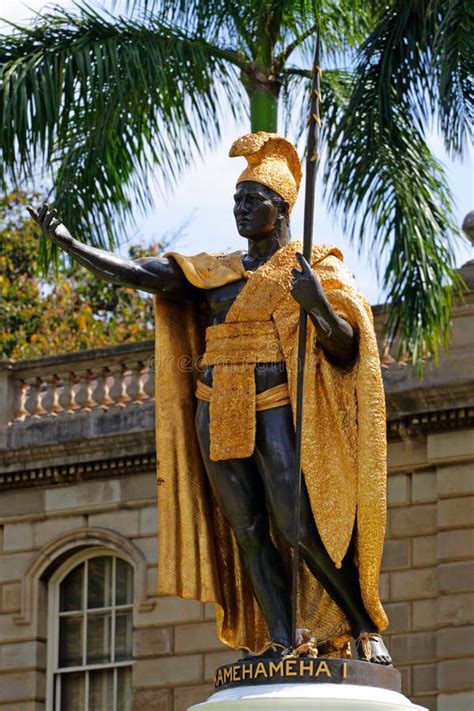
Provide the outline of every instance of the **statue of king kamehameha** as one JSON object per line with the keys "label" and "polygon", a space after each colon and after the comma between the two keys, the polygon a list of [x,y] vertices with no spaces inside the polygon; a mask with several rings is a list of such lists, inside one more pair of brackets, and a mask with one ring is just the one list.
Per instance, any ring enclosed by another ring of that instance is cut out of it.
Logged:
{"label": "statue of king kamehameha", "polygon": [[188,257],[175,253],[132,261],[77,242],[47,206],[29,212],[56,244],[101,278],[156,294],[156,429],[158,464],[159,542],[159,593],[216,602],[218,635],[224,643],[252,654],[280,655],[292,645],[290,565],[296,512],[295,413],[299,310],[302,306],[309,316],[306,350],[302,454],[303,482],[301,497],[298,625],[311,631],[321,653],[344,657],[349,639],[355,638],[359,659],[387,665],[391,661],[380,634],[388,623],[379,599],[378,585],[385,526],[386,451],[384,398],[378,353],[370,307],[356,289],[339,249],[323,244],[313,247],[311,264],[300,254],[301,244],[289,240],[289,219],[301,181],[301,164],[293,145],[277,134],[261,132],[241,136],[231,147],[230,156],[245,156],[248,164],[236,183],[234,214],[239,234],[248,240],[248,251]]}

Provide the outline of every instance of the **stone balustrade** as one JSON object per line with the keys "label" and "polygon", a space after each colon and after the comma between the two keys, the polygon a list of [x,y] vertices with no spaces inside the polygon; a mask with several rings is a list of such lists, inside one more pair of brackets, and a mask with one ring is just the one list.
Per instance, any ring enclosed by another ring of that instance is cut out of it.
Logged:
{"label": "stone balustrade", "polygon": [[0,428],[33,419],[65,417],[97,409],[123,408],[130,404],[141,404],[154,398],[154,380],[152,368],[153,342],[138,343],[19,362],[5,361],[0,364]]}

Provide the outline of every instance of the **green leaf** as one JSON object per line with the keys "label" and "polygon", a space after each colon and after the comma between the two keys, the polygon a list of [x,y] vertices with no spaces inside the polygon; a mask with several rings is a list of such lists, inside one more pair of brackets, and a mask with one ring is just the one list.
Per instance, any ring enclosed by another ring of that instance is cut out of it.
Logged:
{"label": "green leaf", "polygon": [[[375,263],[387,259],[383,280],[390,306],[387,324],[388,337],[392,341],[397,339],[399,352],[408,352],[420,371],[427,356],[437,356],[439,345],[448,341],[453,290],[460,288],[460,280],[455,269],[450,241],[458,231],[454,219],[452,198],[441,166],[432,156],[422,134],[424,106],[413,106],[412,99],[415,89],[409,83],[417,81],[417,68],[413,74],[404,69],[407,76],[403,94],[400,65],[391,65],[392,80],[386,79],[389,59],[384,51],[373,53],[375,38],[381,35],[379,28],[362,49],[350,99],[346,109],[329,133],[329,158],[326,171],[326,190],[332,208],[343,215],[343,223],[351,238],[358,241],[360,248],[369,249]],[[400,33],[398,38],[403,48],[393,47],[393,57],[406,53],[406,38]]]}
{"label": "green leaf", "polygon": [[436,64],[439,87],[439,126],[444,137],[447,150],[454,155],[461,155],[465,152],[467,144],[472,138],[472,129],[474,122],[474,4],[469,0],[452,0],[445,4],[443,15],[433,41],[433,60]]}

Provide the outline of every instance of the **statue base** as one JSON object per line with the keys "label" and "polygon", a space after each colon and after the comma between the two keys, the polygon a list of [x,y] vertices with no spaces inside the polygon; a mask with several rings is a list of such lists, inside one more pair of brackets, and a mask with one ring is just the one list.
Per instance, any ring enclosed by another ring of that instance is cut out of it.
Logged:
{"label": "statue base", "polygon": [[401,693],[373,687],[367,687],[348,684],[341,686],[325,683],[316,685],[288,684],[250,686],[216,692],[205,702],[191,707],[187,711],[261,711],[265,709],[279,711],[298,711],[303,708],[312,711],[428,711],[423,707],[413,704]]}
{"label": "statue base", "polygon": [[206,702],[192,706],[188,711],[258,711],[266,709],[274,709],[280,711],[294,711],[299,708],[317,711],[427,711],[422,707],[412,704],[401,692],[400,674],[396,669],[361,661],[326,658],[289,658],[280,660],[256,659],[244,660],[218,668],[215,677],[216,691]]}

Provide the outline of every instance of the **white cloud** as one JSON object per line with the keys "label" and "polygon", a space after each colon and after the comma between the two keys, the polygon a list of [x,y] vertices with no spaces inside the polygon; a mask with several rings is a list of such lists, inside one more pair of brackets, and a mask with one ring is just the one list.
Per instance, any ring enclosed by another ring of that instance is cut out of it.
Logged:
{"label": "white cloud", "polygon": [[[24,2],[16,0],[2,0],[1,4],[0,17],[5,20],[20,24],[24,24],[31,20],[34,16],[52,5],[44,0],[27,0]],[[57,4],[64,8],[69,8],[73,6],[73,2],[68,0],[62,2]],[[3,30],[6,26],[0,22],[0,28]]]}

